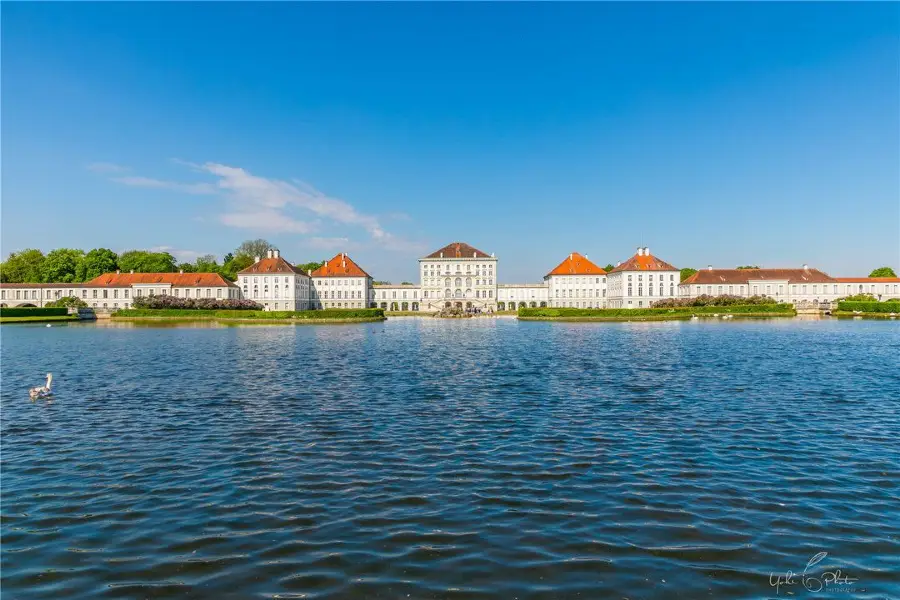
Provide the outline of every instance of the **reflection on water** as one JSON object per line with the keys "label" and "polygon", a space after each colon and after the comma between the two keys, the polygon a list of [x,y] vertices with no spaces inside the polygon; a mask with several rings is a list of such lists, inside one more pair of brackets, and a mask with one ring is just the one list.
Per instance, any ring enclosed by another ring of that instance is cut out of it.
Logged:
{"label": "reflection on water", "polygon": [[[2,585],[5,597],[301,597],[396,598],[503,597],[756,598],[805,594],[801,583],[770,585],[786,572],[801,573],[813,554],[827,552],[816,573],[838,569],[856,580],[846,598],[898,597],[897,557],[900,553],[900,324],[889,321],[699,321],[618,323],[522,323],[507,319],[409,319],[343,326],[226,326],[210,322],[166,324],[111,323],[2,327]],[[26,392],[53,371],[56,402],[30,402]]]}

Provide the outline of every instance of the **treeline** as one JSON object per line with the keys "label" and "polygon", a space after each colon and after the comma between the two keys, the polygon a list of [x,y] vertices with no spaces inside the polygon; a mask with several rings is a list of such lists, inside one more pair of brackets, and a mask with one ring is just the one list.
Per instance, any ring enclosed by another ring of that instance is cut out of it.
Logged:
{"label": "treeline", "polygon": [[[76,283],[88,281],[102,274],[117,271],[142,273],[159,272],[210,272],[217,273],[232,281],[236,280],[237,273],[253,264],[255,256],[266,257],[266,251],[273,246],[263,239],[245,241],[232,252],[225,255],[220,263],[215,255],[209,254],[198,257],[194,262],[177,262],[175,257],[168,252],[156,252],[144,250],[131,250],[118,254],[107,248],[96,248],[86,252],[80,249],[62,248],[55,249],[45,254],[39,249],[28,249],[10,254],[6,261],[0,263],[0,281],[7,283]],[[312,262],[295,265],[308,272],[321,266],[324,262]]]}

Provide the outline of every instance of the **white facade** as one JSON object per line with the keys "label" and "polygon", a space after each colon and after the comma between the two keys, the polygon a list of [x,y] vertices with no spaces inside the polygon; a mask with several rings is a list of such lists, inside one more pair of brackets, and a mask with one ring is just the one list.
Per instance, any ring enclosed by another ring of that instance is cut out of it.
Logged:
{"label": "white facade", "polygon": [[649,308],[656,301],[677,297],[680,283],[680,270],[653,256],[647,247],[639,247],[637,253],[632,258],[613,269],[607,276],[607,308]]}
{"label": "white facade", "polygon": [[331,259],[324,262],[323,266],[311,273],[312,289],[311,303],[314,309],[356,309],[368,307],[373,283],[371,277],[364,271],[345,253],[340,253]]}
{"label": "white facade", "polygon": [[260,303],[266,311],[293,311],[310,309],[310,277],[305,273],[284,260],[277,249],[269,249],[265,258],[256,257],[254,264],[238,273],[238,284],[244,298]]}
{"label": "white facade", "polygon": [[499,284],[497,291],[498,310],[513,310],[524,307],[535,308],[548,306],[549,296],[549,286],[545,283],[537,283],[535,284]]}
{"label": "white facade", "polygon": [[419,259],[419,269],[421,296],[420,306],[422,311],[437,312],[444,308],[479,309],[483,311],[497,311],[497,258],[482,252],[464,243],[455,242],[425,257]]}
{"label": "white facade", "polygon": [[376,308],[382,308],[389,311],[412,311],[416,312],[420,311],[420,295],[421,291],[419,286],[410,284],[393,285],[391,284],[375,284],[372,289],[370,295],[370,306]]}
{"label": "white facade", "polygon": [[870,294],[880,301],[893,300],[900,300],[900,278],[892,277],[884,277],[882,278],[837,278],[840,297],[854,296],[860,294]]}

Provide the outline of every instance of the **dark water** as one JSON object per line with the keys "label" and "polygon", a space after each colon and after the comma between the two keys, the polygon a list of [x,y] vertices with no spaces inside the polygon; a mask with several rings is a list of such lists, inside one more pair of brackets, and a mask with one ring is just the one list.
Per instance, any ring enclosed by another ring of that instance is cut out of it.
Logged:
{"label": "dark water", "polygon": [[[322,598],[745,598],[780,597],[900,598],[900,324],[892,321],[787,321],[566,324],[520,323],[509,319],[453,321],[419,319],[350,326],[119,328],[94,326],[2,326],[2,598]],[[855,582],[810,593],[799,574],[820,551],[828,555],[806,573],[808,588],[837,570]],[[25,392],[51,370],[56,378],[56,401],[31,403]],[[778,589],[769,583],[789,570],[798,575]]]}

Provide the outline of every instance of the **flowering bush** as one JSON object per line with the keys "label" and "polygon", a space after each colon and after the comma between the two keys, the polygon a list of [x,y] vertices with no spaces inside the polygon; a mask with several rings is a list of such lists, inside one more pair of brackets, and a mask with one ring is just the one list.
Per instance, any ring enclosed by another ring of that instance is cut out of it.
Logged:
{"label": "flowering bush", "polygon": [[773,298],[765,296],[758,296],[744,297],[732,295],[728,295],[712,296],[703,294],[695,298],[664,299],[653,303],[652,307],[657,308],[697,307],[700,306],[736,306],[778,304],[777,300]]}
{"label": "flowering bush", "polygon": [[157,295],[153,296],[138,296],[133,299],[133,308],[160,309],[186,309],[209,310],[262,310],[263,306],[250,300],[242,299],[182,298],[169,295]]}

